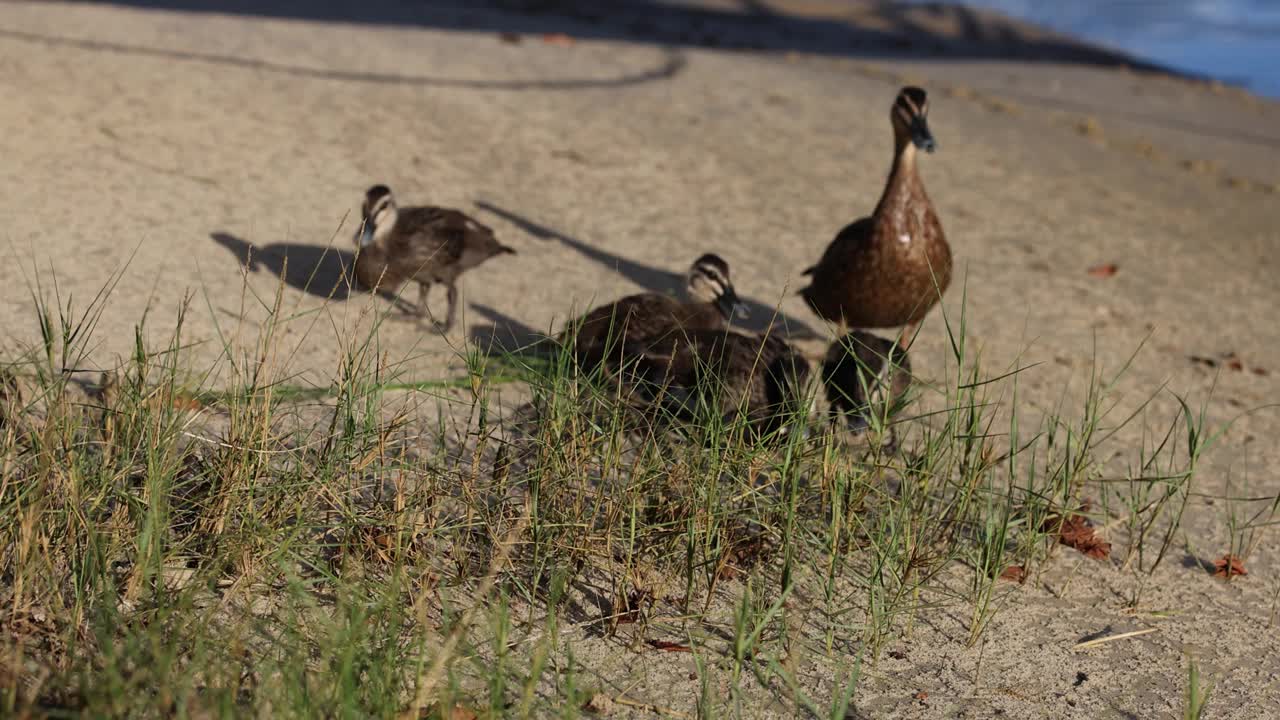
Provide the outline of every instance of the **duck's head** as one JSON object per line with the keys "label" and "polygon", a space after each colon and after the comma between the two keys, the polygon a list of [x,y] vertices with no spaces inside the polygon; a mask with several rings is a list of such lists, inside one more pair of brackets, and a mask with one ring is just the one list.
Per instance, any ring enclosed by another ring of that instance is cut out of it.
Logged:
{"label": "duck's head", "polygon": [[357,246],[363,248],[385,237],[395,225],[398,215],[392,192],[386,185],[375,185],[367,190],[362,208],[362,219],[360,228],[355,238]]}
{"label": "duck's head", "polygon": [[699,302],[714,303],[726,319],[731,319],[736,315],[745,315],[745,308],[739,300],[730,278],[729,266],[725,260],[716,254],[708,253],[698,258],[691,266],[687,278],[687,292],[690,298]]}
{"label": "duck's head", "polygon": [[937,146],[928,126],[927,119],[927,93],[919,87],[908,86],[901,89],[891,110],[891,120],[899,147],[904,147],[908,141],[918,148],[930,153],[934,152]]}

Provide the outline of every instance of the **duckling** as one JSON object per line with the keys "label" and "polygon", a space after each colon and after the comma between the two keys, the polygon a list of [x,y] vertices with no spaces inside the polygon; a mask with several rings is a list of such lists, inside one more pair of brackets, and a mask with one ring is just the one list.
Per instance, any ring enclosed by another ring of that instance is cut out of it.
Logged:
{"label": "duckling", "polygon": [[923,89],[907,86],[900,91],[891,110],[896,155],[882,195],[871,216],[857,220],[840,231],[817,264],[803,272],[812,277],[811,284],[799,293],[820,317],[845,328],[876,328],[903,327],[899,345],[906,349],[919,324],[949,285],[952,271],[951,252],[939,220],[916,169],[916,149],[932,153],[937,146],[927,123],[927,95]]}
{"label": "duckling", "polygon": [[810,364],[801,354],[776,335],[748,335],[728,330],[700,329],[662,335],[628,348],[627,355],[637,358],[623,378],[637,390],[640,407],[646,414],[686,421],[698,419],[700,408],[710,408],[728,423],[741,418],[756,432],[769,433],[785,428],[789,418],[811,409],[804,406],[809,397]]}
{"label": "duckling", "polygon": [[910,362],[906,350],[896,343],[866,332],[854,331],[829,345],[822,368],[822,379],[833,420],[842,417],[846,420],[849,429],[856,432],[867,428],[874,419],[885,419],[902,400],[911,384]]}
{"label": "duckling", "polygon": [[577,333],[573,338],[575,356],[582,367],[593,368],[597,366],[612,352],[621,351],[625,346],[662,334],[683,330],[717,330],[725,328],[736,312],[742,312],[742,307],[730,278],[729,265],[717,254],[709,253],[701,256],[690,266],[686,281],[687,301],[683,302],[663,294],[647,293],[632,295],[594,309],[575,322],[570,330],[561,334],[561,342],[567,342],[572,331]]}
{"label": "duckling", "polygon": [[417,312],[420,317],[428,316],[427,296],[432,282],[446,285],[448,306],[445,321],[433,323],[436,332],[445,333],[452,329],[456,314],[458,277],[464,272],[497,255],[517,251],[498,242],[492,229],[456,210],[433,207],[397,207],[391,191],[386,185],[375,185],[367,190],[362,209],[362,225],[355,238],[358,249],[355,265],[355,276],[366,289],[396,289],[410,279],[420,285]]}

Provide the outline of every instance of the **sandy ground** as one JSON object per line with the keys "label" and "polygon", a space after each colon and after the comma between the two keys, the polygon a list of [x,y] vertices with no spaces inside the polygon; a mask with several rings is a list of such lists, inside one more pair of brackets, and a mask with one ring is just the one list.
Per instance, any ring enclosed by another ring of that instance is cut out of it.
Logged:
{"label": "sandy ground", "polygon": [[[904,31],[895,17],[818,2],[793,3],[783,27],[819,34],[775,37],[764,23],[738,23],[734,2],[710,3],[696,34],[682,37],[632,17],[619,25],[590,12],[548,14],[496,2],[494,9],[373,1],[339,11],[313,12],[297,2],[260,17],[233,3],[103,5],[0,2],[0,237],[12,258],[0,271],[0,318],[8,351],[38,337],[30,290],[37,281],[83,307],[118,268],[122,273],[99,324],[91,366],[107,367],[133,343],[133,327],[149,309],[148,335],[164,339],[183,295],[195,293],[185,333],[197,364],[213,365],[221,352],[217,328],[254,327],[288,257],[284,307],[310,317],[283,330],[309,380],[323,383],[337,365],[343,339],[386,300],[340,290],[332,299],[365,186],[386,181],[405,203],[430,202],[473,211],[520,252],[473,270],[464,280],[463,324],[443,339],[407,322],[389,323],[380,340],[411,380],[454,377],[467,339],[521,339],[556,326],[577,306],[639,290],[673,290],[687,264],[703,250],[724,254],[758,324],[778,301],[789,331],[811,349],[823,328],[793,293],[836,229],[873,207],[890,160],[888,109],[898,86],[909,81],[929,87],[938,153],[923,159],[923,174],[952,242],[961,275],[946,299],[956,313],[966,290],[968,330],[992,368],[1040,362],[1021,388],[1031,408],[1049,408],[1067,386],[1080,390],[1094,357],[1114,370],[1151,334],[1118,393],[1130,405],[1161,386],[1202,399],[1215,373],[1189,357],[1236,353],[1245,369],[1222,371],[1210,409],[1218,422],[1278,399],[1280,202],[1280,105],[1227,88],[1107,66],[1093,54],[973,15],[967,28],[931,14]],[[1125,573],[1098,562],[1048,575],[999,615],[984,647],[965,649],[959,624],[921,628],[869,674],[857,704],[864,717],[1163,717],[1177,712],[1186,652],[1217,678],[1214,718],[1280,715],[1280,639],[1271,621],[1277,584],[1276,539],[1257,551],[1247,579],[1227,586],[1207,576],[1192,553],[1157,573],[1145,604],[1175,614],[1158,620],[1124,608]],[[1247,473],[1252,495],[1280,492],[1277,413],[1263,410],[1237,423],[1209,462],[1207,492]],[[575,652],[635,697],[689,710],[698,689],[684,666],[585,641]],[[1222,508],[1197,500],[1187,524],[1200,556],[1216,556],[1226,537]],[[947,342],[936,312],[913,350],[924,375],[941,367]],[[1160,631],[1084,653],[1070,646],[1091,633],[1142,627]],[[871,33],[865,47],[830,34],[836,20]],[[757,51],[728,48],[739,29]],[[251,244],[259,260],[245,276],[241,260]],[[806,680],[820,695],[826,662]],[[546,42],[542,32],[567,32],[574,43]],[[1119,270],[1096,278],[1087,269],[1110,262]]]}

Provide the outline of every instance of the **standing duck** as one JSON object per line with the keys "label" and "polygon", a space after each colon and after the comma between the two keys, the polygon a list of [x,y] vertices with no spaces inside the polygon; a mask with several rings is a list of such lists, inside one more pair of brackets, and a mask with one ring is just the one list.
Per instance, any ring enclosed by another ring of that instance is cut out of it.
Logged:
{"label": "standing duck", "polygon": [[636,358],[624,377],[637,392],[633,396],[646,414],[659,420],[697,421],[708,419],[702,414],[709,410],[721,417],[726,425],[740,419],[757,432],[770,433],[786,428],[789,420],[809,410],[807,385],[810,372],[809,362],[785,341],[774,335],[748,335],[726,330],[694,330],[681,333],[669,333],[643,343],[642,347],[628,350],[627,355]]}
{"label": "standing duck", "polygon": [[833,419],[843,417],[850,429],[857,432],[886,419],[900,406],[911,383],[910,364],[906,350],[896,343],[863,331],[854,331],[830,344],[822,368],[822,378]]}
{"label": "standing duck", "polygon": [[515,250],[500,243],[491,229],[456,210],[433,207],[397,207],[391,191],[386,185],[376,185],[367,190],[362,209],[362,225],[356,236],[358,249],[355,265],[355,276],[365,288],[394,290],[410,279],[419,284],[418,315],[428,317],[427,297],[432,282],[446,285],[448,306],[445,321],[433,323],[437,332],[446,333],[452,328],[456,314],[458,277],[464,272],[499,254],[515,254]]}
{"label": "standing duck", "polygon": [[905,86],[899,93],[890,113],[894,136],[894,160],[883,193],[872,215],[858,220],[841,230],[825,251],[819,263],[804,272],[812,277],[811,284],[800,293],[819,316],[844,328],[875,328],[904,327],[899,342],[905,349],[921,321],[950,284],[952,268],[951,253],[937,215],[918,174],[916,164],[917,148],[931,154],[937,147],[927,124],[927,96],[923,89]]}
{"label": "standing duck", "polygon": [[723,330],[741,306],[731,280],[728,263],[718,255],[709,253],[701,256],[690,267],[686,280],[686,302],[658,293],[645,293],[628,296],[611,303],[597,307],[572,324],[561,336],[562,342],[573,341],[575,357],[584,368],[595,368],[613,352],[625,353],[628,346],[661,335],[697,330]]}

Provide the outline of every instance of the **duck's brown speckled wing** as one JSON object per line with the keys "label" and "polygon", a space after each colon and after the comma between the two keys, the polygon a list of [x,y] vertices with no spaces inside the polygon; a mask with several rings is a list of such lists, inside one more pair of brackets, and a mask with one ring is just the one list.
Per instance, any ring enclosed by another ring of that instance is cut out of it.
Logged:
{"label": "duck's brown speckled wing", "polygon": [[812,281],[801,293],[814,311],[826,320],[856,328],[877,328],[902,326],[921,319],[937,301],[939,287],[944,291],[951,280],[951,256],[936,215],[930,206],[906,223],[896,225],[863,218],[844,228],[830,244],[818,265],[811,269]]}
{"label": "duck's brown speckled wing", "polygon": [[831,269],[842,266],[853,256],[864,252],[871,239],[874,225],[872,217],[863,217],[844,227],[827,246],[819,263],[805,271],[805,275],[828,274]]}
{"label": "duck's brown speckled wing", "polygon": [[843,228],[829,244],[818,263],[804,272],[812,278],[810,286],[801,290],[801,294],[818,315],[829,322],[839,323],[849,314],[844,307],[849,304],[849,296],[861,294],[850,284],[869,271],[873,258],[870,248],[873,239],[874,223],[872,217],[864,217]]}

